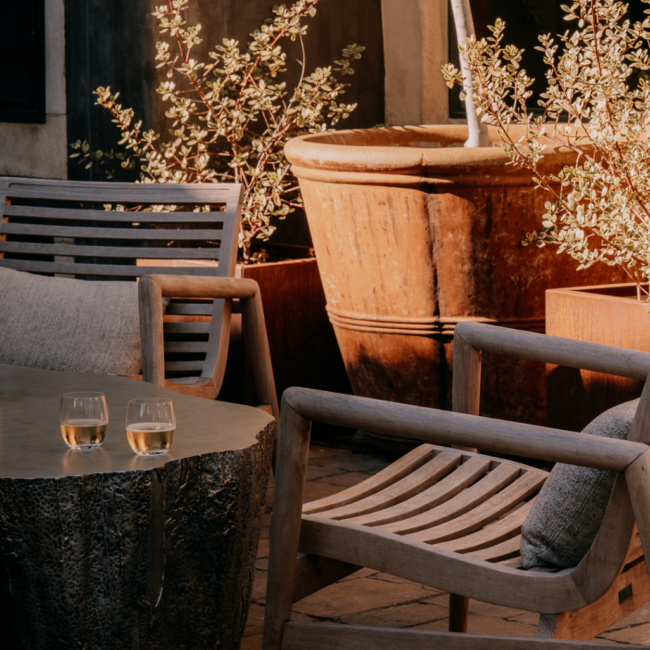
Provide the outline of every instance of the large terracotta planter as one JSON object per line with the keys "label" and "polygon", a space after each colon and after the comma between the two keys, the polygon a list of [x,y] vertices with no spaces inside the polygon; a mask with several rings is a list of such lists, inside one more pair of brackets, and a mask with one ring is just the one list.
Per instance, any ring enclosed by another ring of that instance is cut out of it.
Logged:
{"label": "large terracotta planter", "polygon": [[[450,125],[359,130],[304,136],[288,142],[285,152],[300,183],[327,301],[327,307],[355,394],[436,407],[450,408],[452,341],[455,324],[468,319],[534,331],[544,331],[544,292],[547,288],[622,280],[620,272],[599,264],[578,273],[571,258],[556,255],[555,248],[535,249],[520,246],[525,233],[539,228],[546,194],[535,188],[531,175],[508,164],[496,133],[491,133],[495,147],[476,149],[463,148],[467,127]],[[488,415],[537,422],[545,420],[545,369],[528,364],[491,359],[484,366],[482,411]],[[550,147],[541,164],[541,171],[558,170],[575,159],[572,151]]]}
{"label": "large terracotta planter", "polygon": [[[547,333],[568,338],[650,352],[650,304],[637,298],[636,285],[628,283],[610,285],[553,289],[546,292]],[[563,368],[548,365],[548,422],[550,426],[578,431],[601,413],[615,405],[640,396],[644,382],[589,371]]]}

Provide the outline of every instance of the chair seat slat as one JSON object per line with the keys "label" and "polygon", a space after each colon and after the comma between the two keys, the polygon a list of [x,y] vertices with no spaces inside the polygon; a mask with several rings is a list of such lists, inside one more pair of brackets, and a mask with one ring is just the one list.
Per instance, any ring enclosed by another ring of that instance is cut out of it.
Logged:
{"label": "chair seat slat", "polygon": [[473,534],[451,541],[438,544],[440,548],[461,553],[469,553],[491,547],[520,534],[522,525],[534,502],[533,499],[509,514]]}
{"label": "chair seat slat", "polygon": [[500,562],[500,561],[514,558],[520,555],[520,551],[521,535],[519,534],[498,544],[479,550],[468,552],[473,558],[491,562]]}
{"label": "chair seat slat", "polygon": [[0,252],[39,255],[60,255],[80,257],[114,257],[131,259],[135,257],[146,259],[169,259],[180,260],[184,259],[201,260],[219,260],[220,248],[173,248],[98,246],[92,246],[68,244],[52,244],[33,242],[0,242]]}
{"label": "chair seat slat", "polygon": [[519,503],[526,500],[535,494],[541,487],[546,477],[532,471],[528,471],[506,488],[478,507],[462,515],[435,527],[409,534],[408,537],[414,540],[430,544],[437,544],[464,536],[474,532],[500,517],[512,509]]}
{"label": "chair seat slat", "polygon": [[10,234],[30,236],[37,236],[70,237],[92,239],[110,239],[178,241],[215,241],[221,239],[222,229],[201,230],[195,229],[151,229],[129,228],[111,228],[56,226],[52,226],[48,224],[22,224],[3,221],[0,225],[0,234]]}
{"label": "chair seat slat", "polygon": [[429,460],[434,454],[435,448],[431,445],[420,445],[379,473],[355,486],[329,497],[303,505],[303,514],[312,514],[343,506],[366,497],[379,491],[403,478]]}
{"label": "chair seat slat", "polygon": [[469,459],[459,467],[434,485],[413,497],[394,506],[355,519],[354,523],[371,526],[385,526],[389,524],[411,518],[444,503],[481,478],[489,469],[492,462],[490,458],[476,456]]}
{"label": "chair seat slat", "polygon": [[551,575],[539,575],[503,567],[496,564],[474,559],[471,555],[449,552],[432,545],[372,528],[324,518],[318,515],[303,515],[300,529],[299,552],[329,557],[355,565],[386,570],[396,576],[441,590],[481,600],[490,600],[496,586],[499,590],[500,605],[545,612],[568,611],[582,607],[587,603],[573,581],[573,569],[562,570]]}
{"label": "chair seat slat", "polygon": [[46,219],[117,222],[128,223],[178,223],[191,218],[192,223],[216,223],[223,222],[224,217],[229,215],[221,211],[205,212],[142,212],[86,209],[82,208],[77,209],[69,208],[47,208],[34,206],[16,205],[6,205],[2,211],[3,216],[28,217]]}
{"label": "chair seat slat", "polygon": [[488,474],[462,492],[439,505],[418,515],[388,525],[380,526],[382,530],[398,534],[408,534],[443,524],[476,508],[508,486],[517,479],[520,473],[520,468],[504,463],[499,465]]}
{"label": "chair seat slat", "polygon": [[326,512],[326,516],[331,519],[346,520],[352,523],[360,523],[358,520],[361,516],[388,508],[406,500],[426,489],[454,470],[460,463],[462,456],[459,452],[449,450],[438,454],[432,459],[406,477],[376,493],[366,498],[345,506]]}

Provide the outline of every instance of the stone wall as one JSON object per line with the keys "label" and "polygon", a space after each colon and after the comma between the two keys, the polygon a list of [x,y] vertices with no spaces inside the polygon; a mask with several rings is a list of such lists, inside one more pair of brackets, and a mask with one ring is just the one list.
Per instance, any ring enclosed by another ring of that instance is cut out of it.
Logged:
{"label": "stone wall", "polygon": [[0,175],[7,175],[52,178],[67,178],[66,94],[66,84],[64,58],[65,41],[64,36],[64,0],[46,0],[45,6],[46,44],[46,124],[0,123]]}

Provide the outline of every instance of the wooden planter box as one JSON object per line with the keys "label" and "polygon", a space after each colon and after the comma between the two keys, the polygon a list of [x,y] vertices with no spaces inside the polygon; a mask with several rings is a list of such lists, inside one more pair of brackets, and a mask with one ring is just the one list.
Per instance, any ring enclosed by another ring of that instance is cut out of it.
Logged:
{"label": "wooden planter box", "polygon": [[[285,388],[299,386],[336,392],[351,393],[350,385],[332,326],[328,318],[325,306],[326,302],[316,258],[310,257],[237,267],[237,275],[255,280],[259,284],[262,298],[275,382],[279,401]],[[246,390],[245,402],[252,404],[254,387],[248,371],[245,382]]]}
{"label": "wooden planter box", "polygon": [[[584,287],[546,290],[546,334],[650,352],[650,303],[638,300],[635,284],[615,284]],[[547,369],[548,404],[548,426],[579,431],[595,417],[614,405],[640,396],[643,382],[592,372],[558,367],[549,365]]]}

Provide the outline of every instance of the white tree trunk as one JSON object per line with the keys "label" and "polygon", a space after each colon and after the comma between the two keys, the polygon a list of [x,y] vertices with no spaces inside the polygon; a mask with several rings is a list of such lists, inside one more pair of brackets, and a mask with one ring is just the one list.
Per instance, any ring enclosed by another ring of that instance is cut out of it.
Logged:
{"label": "white tree trunk", "polygon": [[[476,107],[473,96],[472,74],[468,67],[466,62],[461,54],[460,61],[466,95],[465,101],[467,116],[469,137],[465,143],[465,147],[490,147],[487,126],[481,122],[476,114]],[[469,0],[451,0],[458,43],[464,45],[469,37],[475,36],[475,32]]]}

